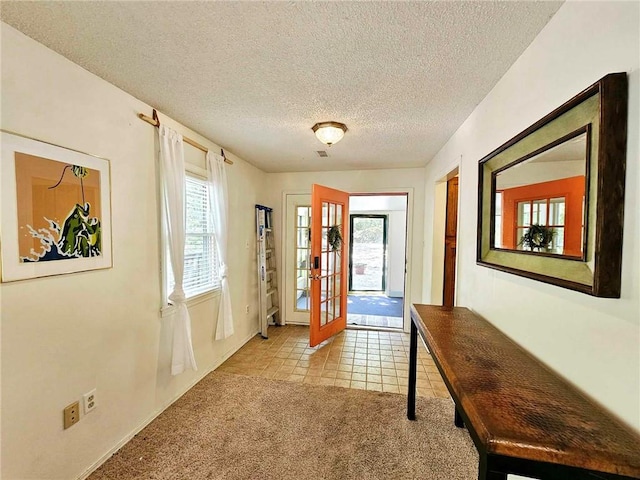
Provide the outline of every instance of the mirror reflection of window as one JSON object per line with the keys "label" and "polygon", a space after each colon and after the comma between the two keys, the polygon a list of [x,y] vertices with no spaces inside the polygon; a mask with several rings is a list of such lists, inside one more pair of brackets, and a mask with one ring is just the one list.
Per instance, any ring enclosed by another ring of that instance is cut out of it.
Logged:
{"label": "mirror reflection of window", "polygon": [[553,253],[564,254],[564,238],[565,210],[566,200],[563,196],[562,198],[553,198],[549,200],[549,210],[550,212],[548,226],[552,228],[555,233],[552,244]]}
{"label": "mirror reflection of window", "polygon": [[[494,248],[581,257],[584,249],[585,223],[586,214],[585,205],[587,157],[587,133],[584,132],[521,162],[515,164],[497,173],[495,185]],[[532,246],[526,235],[543,229],[552,240],[541,245],[537,242]]]}
{"label": "mirror reflection of window", "polygon": [[581,245],[584,245],[585,239],[585,231],[586,211],[586,196],[583,196],[582,201],[582,213],[581,217],[583,220],[581,227]]}
{"label": "mirror reflection of window", "polygon": [[296,300],[295,311],[310,311],[310,286],[309,282],[310,266],[309,260],[310,258],[310,234],[311,206],[298,206],[296,209],[296,239],[295,254],[296,262],[295,266],[296,272]]}
{"label": "mirror reflection of window", "polygon": [[502,192],[498,191],[495,196],[495,244],[496,248],[502,248],[503,229],[502,216]]}
{"label": "mirror reflection of window", "polygon": [[535,225],[543,226],[551,230],[552,234],[552,238],[550,244],[545,249],[546,253],[564,254],[564,249],[565,207],[566,201],[564,197],[552,198],[538,199],[519,202],[517,207],[518,215],[515,227],[516,231],[516,238],[520,239],[517,246],[517,250],[531,250],[521,241],[528,229]]}

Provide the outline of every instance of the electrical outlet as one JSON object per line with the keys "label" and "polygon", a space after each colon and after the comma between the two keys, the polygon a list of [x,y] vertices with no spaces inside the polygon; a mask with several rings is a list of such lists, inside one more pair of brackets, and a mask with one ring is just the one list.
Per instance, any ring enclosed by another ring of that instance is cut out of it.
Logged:
{"label": "electrical outlet", "polygon": [[80,419],[79,406],[79,402],[76,401],[66,407],[63,411],[63,420],[64,430],[72,426],[77,423]]}
{"label": "electrical outlet", "polygon": [[248,314],[249,314],[250,308],[251,307],[247,304],[245,307],[245,313]]}
{"label": "electrical outlet", "polygon": [[84,394],[83,396],[84,412],[86,414],[92,411],[96,408],[96,389],[94,389],[89,392]]}

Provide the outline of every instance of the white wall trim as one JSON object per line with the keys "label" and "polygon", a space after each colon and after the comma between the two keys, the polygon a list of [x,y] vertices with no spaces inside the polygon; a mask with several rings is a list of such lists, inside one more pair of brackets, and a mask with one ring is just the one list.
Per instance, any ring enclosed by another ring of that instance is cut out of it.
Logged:
{"label": "white wall trim", "polygon": [[[432,204],[433,208],[431,222],[429,227],[425,224],[426,229],[430,227],[431,235],[430,252],[425,252],[425,259],[428,254],[431,259],[431,267],[428,271],[430,275],[429,283],[430,287],[430,298],[429,303],[441,305],[443,301],[444,275],[444,259],[446,220],[446,215],[448,196],[447,192],[448,188],[447,184],[450,179],[458,175],[460,184],[459,164],[454,164],[449,171],[438,176],[433,182],[433,192],[434,196]],[[454,305],[457,305],[458,279],[458,266],[459,255],[456,248],[456,263],[454,269],[455,278],[454,291]],[[460,202],[460,185],[458,187],[458,212],[456,230],[456,243],[458,243],[460,222],[460,216],[459,212]],[[438,189],[444,187],[444,198],[438,197]],[[425,240],[427,236],[427,229],[425,231]],[[443,214],[442,218],[437,214]]]}

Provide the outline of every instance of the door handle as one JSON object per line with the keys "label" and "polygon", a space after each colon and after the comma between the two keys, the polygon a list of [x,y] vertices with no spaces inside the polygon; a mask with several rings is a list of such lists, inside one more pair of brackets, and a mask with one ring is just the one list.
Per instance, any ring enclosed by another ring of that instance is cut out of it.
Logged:
{"label": "door handle", "polygon": [[315,275],[311,275],[310,273],[309,278],[309,279],[314,280],[320,280],[321,276],[317,274]]}

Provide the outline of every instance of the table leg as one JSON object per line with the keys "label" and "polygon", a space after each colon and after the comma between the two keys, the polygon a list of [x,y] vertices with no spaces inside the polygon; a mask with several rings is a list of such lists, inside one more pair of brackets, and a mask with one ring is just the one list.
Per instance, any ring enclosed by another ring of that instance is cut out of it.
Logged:
{"label": "table leg", "polygon": [[485,478],[487,480],[507,480],[507,475],[503,473],[495,472],[487,472],[487,474]]}
{"label": "table leg", "polygon": [[490,461],[486,454],[480,453],[480,460],[479,465],[478,480],[507,480],[507,473],[498,472],[493,469]]}
{"label": "table leg", "polygon": [[455,406],[454,423],[456,427],[460,428],[464,428],[464,422],[462,417],[459,411],[457,406]]}
{"label": "table leg", "polygon": [[412,318],[411,322],[410,341],[409,367],[408,390],[407,416],[409,420],[415,420],[416,381],[417,361],[417,329]]}

